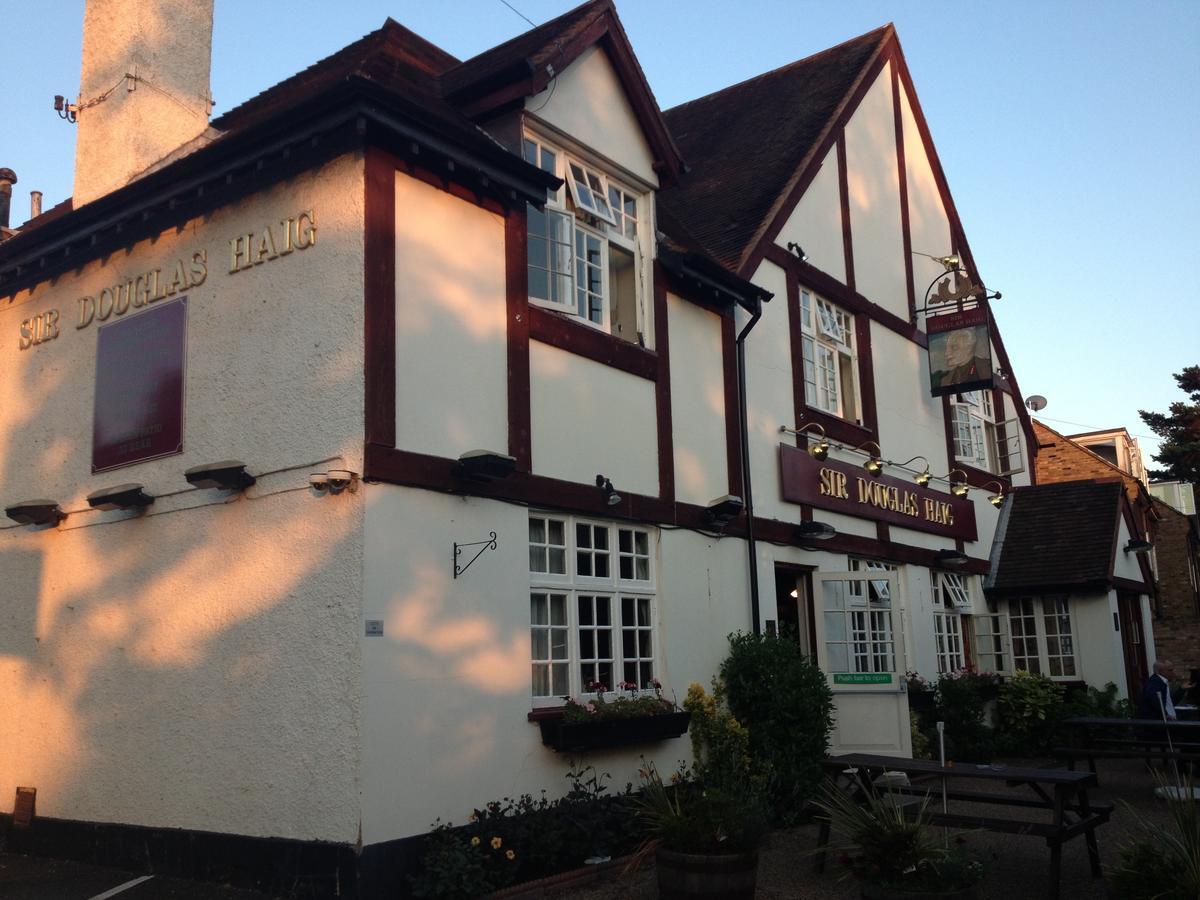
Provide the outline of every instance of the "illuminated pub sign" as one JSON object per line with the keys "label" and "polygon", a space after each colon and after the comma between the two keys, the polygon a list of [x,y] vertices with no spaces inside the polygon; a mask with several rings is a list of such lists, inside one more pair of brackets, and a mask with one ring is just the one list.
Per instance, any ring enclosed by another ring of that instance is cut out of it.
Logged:
{"label": "illuminated pub sign", "polygon": [[187,300],[183,297],[99,328],[98,335],[94,413],[92,471],[99,472],[182,452],[184,369],[186,338]]}
{"label": "illuminated pub sign", "polygon": [[931,390],[933,396],[949,395],[993,386],[993,369],[987,311],[986,307],[980,305],[970,309],[931,316],[926,319]]}
{"label": "illuminated pub sign", "polygon": [[877,520],[907,528],[970,541],[978,539],[974,506],[970,500],[920,486],[911,481],[886,475],[870,476],[862,466],[830,459],[817,461],[806,450],[784,444],[779,447],[783,500],[855,516]]}

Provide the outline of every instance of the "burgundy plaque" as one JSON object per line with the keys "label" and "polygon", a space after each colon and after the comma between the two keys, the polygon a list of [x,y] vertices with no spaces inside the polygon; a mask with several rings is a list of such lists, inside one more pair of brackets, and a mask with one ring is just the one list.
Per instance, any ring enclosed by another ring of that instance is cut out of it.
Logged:
{"label": "burgundy plaque", "polygon": [[31,824],[35,814],[36,788],[30,787],[17,787],[13,816],[13,825],[17,827],[27,827]]}
{"label": "burgundy plaque", "polygon": [[902,527],[970,541],[978,539],[973,501],[922,487],[911,481],[884,475],[871,477],[862,466],[830,459],[818,462],[806,450],[788,445],[780,445],[780,462],[783,499],[858,517],[882,521]]}
{"label": "burgundy plaque", "polygon": [[982,305],[970,309],[928,317],[926,323],[931,389],[932,396],[949,395],[993,386],[993,369],[987,311]]}
{"label": "burgundy plaque", "polygon": [[185,296],[155,308],[101,327],[98,331],[94,416],[92,472],[99,472],[182,452],[183,406],[187,308]]}

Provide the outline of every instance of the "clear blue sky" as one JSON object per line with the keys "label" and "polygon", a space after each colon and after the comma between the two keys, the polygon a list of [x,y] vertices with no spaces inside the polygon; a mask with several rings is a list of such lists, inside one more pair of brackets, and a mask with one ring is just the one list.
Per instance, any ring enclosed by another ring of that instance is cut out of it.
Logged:
{"label": "clear blue sky", "polygon": [[[618,11],[660,105],[665,108],[780,66],[893,20],[977,262],[988,284],[1004,293],[995,310],[1022,390],[1050,398],[1043,416],[1052,427],[1068,432],[1121,425],[1144,435],[1137,408],[1160,409],[1181,398],[1170,373],[1200,362],[1200,7],[1198,0],[1003,2],[743,0],[618,0]],[[529,28],[499,0],[318,2],[311,0],[258,4],[216,0],[212,86],[217,114],[379,26],[388,14],[463,59]],[[18,172],[13,221],[27,217],[29,189],[43,190],[47,207],[71,194],[74,130],[51,110],[52,95],[78,93],[83,0],[0,0],[0,21],[4,21],[4,74],[0,96],[0,164]],[[540,23],[576,5],[571,0],[511,0],[531,20]]]}

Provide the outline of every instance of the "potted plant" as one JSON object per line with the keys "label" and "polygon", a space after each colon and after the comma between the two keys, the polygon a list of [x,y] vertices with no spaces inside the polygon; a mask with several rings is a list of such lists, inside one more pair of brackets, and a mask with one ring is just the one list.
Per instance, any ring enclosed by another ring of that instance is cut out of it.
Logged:
{"label": "potted plant", "polygon": [[608,700],[608,685],[590,681],[585,687],[596,696],[586,701],[568,697],[561,716],[539,719],[542,743],[559,752],[573,752],[664,740],[682,735],[687,732],[691,715],[664,697],[661,683],[656,677],[652,682],[652,692],[641,691],[634,682],[620,682],[614,699]]}
{"label": "potted plant", "polygon": [[871,791],[864,797],[853,797],[827,781],[815,802],[841,844],[831,844],[829,850],[841,850],[843,866],[859,883],[863,900],[976,900],[984,872],[982,864],[962,849],[963,837],[957,836],[953,847],[944,847],[941,834],[931,826],[926,811],[929,798],[917,799],[891,791]]}
{"label": "potted plant", "polygon": [[1156,774],[1157,794],[1167,799],[1170,819],[1165,826],[1157,821],[1152,821],[1130,809],[1138,830],[1137,836],[1121,848],[1119,864],[1108,871],[1110,896],[1127,900],[1190,900],[1200,895],[1200,803],[1197,799],[1197,785],[1190,777],[1181,777],[1176,784]]}
{"label": "potted plant", "polygon": [[697,780],[683,767],[671,776],[672,785],[665,785],[652,762],[641,769],[642,792],[631,802],[646,839],[635,858],[639,860],[652,851],[655,857],[660,898],[723,897],[732,900],[751,900],[755,894],[759,846],[767,829],[766,810],[758,794],[750,785],[708,784]]}

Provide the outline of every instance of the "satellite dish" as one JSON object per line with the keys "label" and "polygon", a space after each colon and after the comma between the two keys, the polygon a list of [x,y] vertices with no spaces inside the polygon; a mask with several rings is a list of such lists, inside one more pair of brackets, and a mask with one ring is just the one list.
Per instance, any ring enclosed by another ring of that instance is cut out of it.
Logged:
{"label": "satellite dish", "polygon": [[1045,408],[1049,404],[1046,397],[1039,395],[1032,395],[1026,399],[1025,404],[1032,412],[1037,412]]}

